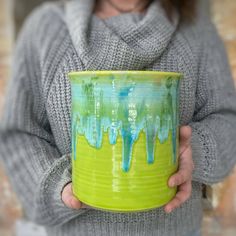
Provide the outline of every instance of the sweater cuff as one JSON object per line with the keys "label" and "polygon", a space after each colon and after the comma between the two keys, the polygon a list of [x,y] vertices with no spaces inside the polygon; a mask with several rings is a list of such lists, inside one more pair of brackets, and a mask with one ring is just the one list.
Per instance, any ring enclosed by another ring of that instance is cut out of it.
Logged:
{"label": "sweater cuff", "polygon": [[192,149],[192,156],[194,164],[194,169],[192,175],[192,180],[194,181],[198,181],[198,183],[203,176],[204,176],[203,161],[202,149],[201,144],[197,135],[196,132],[192,131],[191,143]]}
{"label": "sweater cuff", "polygon": [[216,165],[216,158],[215,160],[216,154],[215,155],[216,150],[214,149],[215,145],[215,144],[214,140],[208,132],[206,126],[203,130],[200,123],[193,123],[189,125],[192,127],[191,147],[192,145],[192,156],[194,164],[194,168],[192,176],[192,180],[195,181],[208,185],[210,185],[214,183],[213,179],[211,177]]}
{"label": "sweater cuff", "polygon": [[65,223],[74,218],[84,213],[90,209],[83,208],[78,210],[69,208],[64,204],[61,198],[61,193],[65,185],[71,182],[71,154],[62,157],[57,160],[53,165],[45,174],[40,183],[36,196],[36,202],[34,218],[35,222],[39,224],[46,225],[59,225]]}

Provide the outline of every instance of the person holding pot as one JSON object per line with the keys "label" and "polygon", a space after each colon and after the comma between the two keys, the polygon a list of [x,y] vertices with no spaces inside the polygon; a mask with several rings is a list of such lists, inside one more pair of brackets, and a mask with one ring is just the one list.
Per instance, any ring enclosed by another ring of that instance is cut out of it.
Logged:
{"label": "person holding pot", "polygon": [[[152,236],[195,236],[201,234],[202,210],[202,184],[212,184],[223,180],[233,168],[236,161],[236,94],[224,46],[216,30],[209,17],[208,1],[200,0],[73,0],[44,4],[33,11],[26,21],[17,41],[12,70],[12,78],[9,84],[4,112],[1,122],[0,145],[0,156],[4,163],[14,189],[22,204],[28,218],[44,226],[49,235],[84,236],[89,235]],[[99,210],[89,207],[73,196],[71,181],[71,127],[70,118],[71,96],[70,85],[67,75],[70,71],[81,71],[83,70],[149,70],[181,72],[184,76],[180,86],[180,138],[179,169],[168,181],[169,187],[178,186],[176,196],[165,206],[147,211],[135,213],[115,213]]]}

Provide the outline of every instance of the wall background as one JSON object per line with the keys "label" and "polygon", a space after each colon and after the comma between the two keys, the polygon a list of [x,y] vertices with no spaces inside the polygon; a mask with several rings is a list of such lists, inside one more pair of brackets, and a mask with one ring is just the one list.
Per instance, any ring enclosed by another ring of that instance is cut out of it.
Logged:
{"label": "wall background", "polygon": [[[207,188],[207,192],[208,200],[205,200],[205,204],[207,208],[204,215],[203,230],[203,236],[235,236],[236,234],[236,176],[236,167],[233,173],[222,183],[215,185],[211,188]],[[25,14],[35,5],[42,1],[40,0],[15,0],[16,5],[11,4],[13,0],[0,0],[0,112],[3,105],[7,79],[9,78],[10,74],[9,68],[12,51],[15,32],[17,32]],[[20,236],[30,236],[43,235],[43,231],[35,226],[21,220],[23,214],[20,205],[17,200],[17,196],[13,192],[0,162],[0,236],[11,236],[15,235]],[[236,19],[235,15],[236,9],[236,0],[211,0],[212,4],[212,17],[224,41],[227,48],[233,75],[236,83]],[[16,26],[13,27],[13,23],[14,19],[18,22]]]}

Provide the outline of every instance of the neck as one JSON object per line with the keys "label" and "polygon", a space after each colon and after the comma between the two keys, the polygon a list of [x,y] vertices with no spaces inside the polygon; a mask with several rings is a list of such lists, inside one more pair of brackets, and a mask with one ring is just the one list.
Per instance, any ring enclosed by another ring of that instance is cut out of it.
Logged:
{"label": "neck", "polygon": [[152,0],[128,0],[130,1],[124,0],[97,0],[96,2],[94,11],[97,16],[104,19],[109,17],[118,15],[122,13],[133,12],[139,12],[143,13],[147,10],[146,9],[151,1]]}

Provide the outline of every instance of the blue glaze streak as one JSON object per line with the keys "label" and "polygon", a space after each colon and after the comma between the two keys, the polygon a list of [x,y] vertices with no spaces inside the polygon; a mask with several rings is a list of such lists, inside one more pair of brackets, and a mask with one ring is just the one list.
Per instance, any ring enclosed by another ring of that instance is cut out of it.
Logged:
{"label": "blue glaze streak", "polygon": [[170,133],[172,137],[172,155],[173,163],[176,163],[177,139],[177,130],[179,122],[177,113],[178,109],[178,91],[179,81],[171,78],[161,80],[157,83],[135,82],[131,80],[124,81],[112,76],[104,83],[98,83],[98,78],[89,78],[78,83],[72,82],[72,109],[73,113],[72,118],[72,135],[73,150],[74,161],[76,158],[77,135],[84,135],[90,145],[97,149],[101,148],[102,144],[103,133],[107,132],[109,136],[109,140],[110,144],[114,145],[119,134],[122,138],[122,167],[123,171],[128,172],[131,166],[132,154],[132,148],[141,131],[144,131],[146,135],[146,145],[147,163],[152,164],[157,157],[154,157],[157,137],[162,144],[168,139]]}

